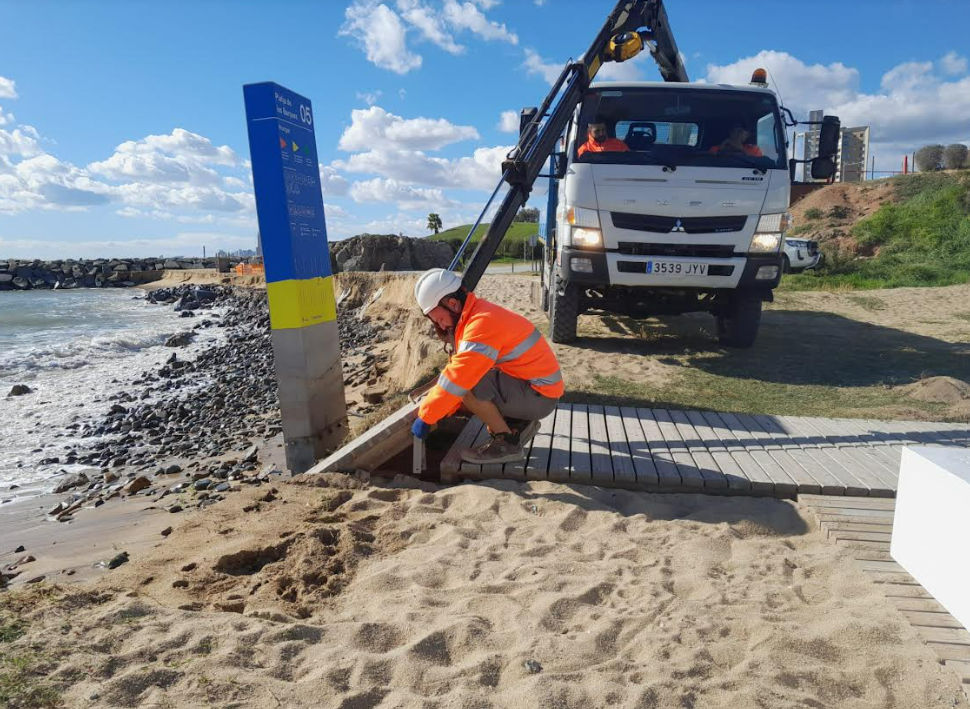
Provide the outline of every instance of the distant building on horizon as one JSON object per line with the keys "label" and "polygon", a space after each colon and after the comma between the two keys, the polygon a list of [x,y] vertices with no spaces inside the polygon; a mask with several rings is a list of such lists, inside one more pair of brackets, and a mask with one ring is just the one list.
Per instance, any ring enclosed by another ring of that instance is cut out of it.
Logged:
{"label": "distant building on horizon", "polygon": [[[852,182],[866,180],[869,157],[870,126],[865,126],[841,128],[841,138],[836,156],[836,165],[835,182]],[[804,140],[803,159],[810,160],[818,156],[819,131],[815,129],[806,132]],[[810,111],[809,122],[822,122],[824,110]],[[810,165],[803,165],[804,173],[803,182],[815,182],[810,175]]]}

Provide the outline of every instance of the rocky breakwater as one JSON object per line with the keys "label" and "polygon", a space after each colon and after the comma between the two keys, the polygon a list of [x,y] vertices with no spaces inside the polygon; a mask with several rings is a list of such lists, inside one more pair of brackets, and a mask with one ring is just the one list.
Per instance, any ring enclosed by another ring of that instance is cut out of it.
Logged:
{"label": "rocky breakwater", "polygon": [[[163,270],[206,269],[216,269],[216,258],[196,260],[139,258],[135,259],[55,260],[51,261],[0,260],[0,290],[28,290],[32,289],[128,287],[160,278]],[[239,260],[230,260],[230,267],[234,267]]]}
{"label": "rocky breakwater", "polygon": [[[84,506],[98,506],[115,497],[150,496],[171,512],[211,505],[243,485],[260,485],[282,472],[266,460],[267,442],[282,433],[265,292],[216,286],[204,287],[181,286],[150,292],[148,300],[199,318],[192,330],[172,336],[166,343],[173,352],[159,369],[141,374],[108,398],[112,406],[104,417],[72,423],[66,435],[82,439],[79,445],[65,446],[63,454],[43,461],[49,465],[72,464],[87,467],[60,480],[54,492],[71,494],[48,513],[60,521],[69,521],[76,510]],[[338,319],[346,385],[366,386],[376,381],[385,366],[382,356],[373,354],[376,345],[387,339],[389,326],[361,321],[354,312],[341,310]],[[178,356],[181,350],[192,342],[199,329],[224,328],[225,338],[191,358]]]}
{"label": "rocky breakwater", "polygon": [[363,234],[345,240],[330,243],[330,253],[333,272],[364,271],[421,271],[437,267],[446,268],[450,263],[455,253],[448,243],[434,241],[424,238],[414,238],[391,235],[379,235]]}

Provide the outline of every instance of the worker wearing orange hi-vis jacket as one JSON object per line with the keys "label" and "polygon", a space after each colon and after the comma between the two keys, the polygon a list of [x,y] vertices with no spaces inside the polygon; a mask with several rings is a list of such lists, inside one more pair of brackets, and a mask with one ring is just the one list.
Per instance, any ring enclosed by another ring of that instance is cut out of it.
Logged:
{"label": "worker wearing orange hi-vis jacket", "polygon": [[411,432],[423,439],[438,421],[455,413],[463,404],[487,425],[491,439],[479,447],[462,451],[462,458],[467,462],[478,464],[510,462],[524,458],[523,446],[536,434],[540,420],[554,410],[564,390],[559,364],[548,343],[528,319],[464,291],[458,274],[442,269],[432,269],[421,276],[415,287],[415,296],[422,311],[434,324],[439,336],[454,347],[447,366],[421,404]]}

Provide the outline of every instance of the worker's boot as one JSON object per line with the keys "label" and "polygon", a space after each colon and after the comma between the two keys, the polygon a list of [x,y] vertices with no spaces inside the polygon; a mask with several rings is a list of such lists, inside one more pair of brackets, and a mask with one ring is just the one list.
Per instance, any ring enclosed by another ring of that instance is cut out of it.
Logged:
{"label": "worker's boot", "polygon": [[507,463],[522,460],[526,457],[522,446],[517,443],[518,435],[514,432],[510,434],[505,433],[493,434],[487,442],[475,448],[465,449],[461,452],[461,458],[466,462],[478,465]]}
{"label": "worker's boot", "polygon": [[536,434],[541,423],[537,420],[527,420],[508,418],[507,423],[510,429],[518,435],[517,441],[520,446],[525,447],[532,439]]}

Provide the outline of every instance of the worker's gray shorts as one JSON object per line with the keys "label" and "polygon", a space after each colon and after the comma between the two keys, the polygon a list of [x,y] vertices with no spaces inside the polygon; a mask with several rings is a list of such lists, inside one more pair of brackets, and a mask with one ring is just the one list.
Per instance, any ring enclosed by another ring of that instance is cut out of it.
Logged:
{"label": "worker's gray shorts", "polygon": [[483,401],[493,401],[503,417],[520,419],[529,421],[542,419],[553,411],[559,400],[544,396],[532,388],[527,381],[510,376],[496,369],[492,369],[470,391],[476,399]]}

